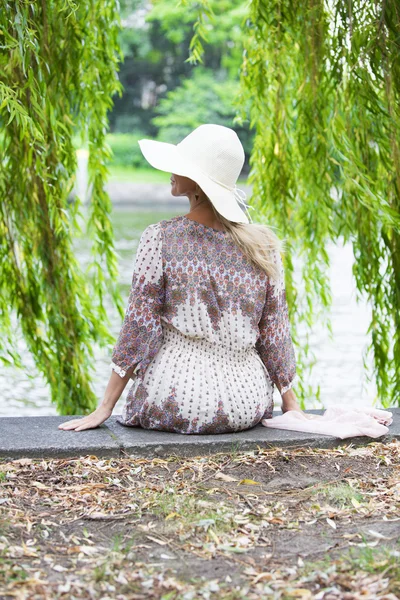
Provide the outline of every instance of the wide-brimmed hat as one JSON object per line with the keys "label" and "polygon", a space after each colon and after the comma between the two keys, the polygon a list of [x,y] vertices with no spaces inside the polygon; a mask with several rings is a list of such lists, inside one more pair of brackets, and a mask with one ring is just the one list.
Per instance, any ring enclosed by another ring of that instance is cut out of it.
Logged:
{"label": "wide-brimmed hat", "polygon": [[[251,218],[248,212],[249,205],[246,204],[246,193],[235,185],[241,172],[245,159],[244,149],[236,132],[232,129],[221,125],[211,124],[203,124],[198,127],[176,145],[169,143],[146,139],[142,139],[138,141],[141,151],[146,159],[154,168],[190,178],[197,183],[207,196],[220,214],[227,219],[234,222],[247,223],[251,222]],[[241,206],[245,207],[246,213],[242,210]]]}

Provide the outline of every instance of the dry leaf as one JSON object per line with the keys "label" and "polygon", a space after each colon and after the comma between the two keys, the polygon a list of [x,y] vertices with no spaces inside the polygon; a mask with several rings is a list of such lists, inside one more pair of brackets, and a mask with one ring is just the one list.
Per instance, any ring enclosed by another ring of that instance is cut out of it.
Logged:
{"label": "dry leaf", "polygon": [[220,472],[215,475],[215,479],[219,479],[226,482],[234,482],[238,481],[238,479],[225,474],[221,472]]}
{"label": "dry leaf", "polygon": [[357,543],[349,542],[349,545],[353,546],[362,547],[374,547],[378,545],[380,541],[376,540],[375,541],[366,543]]}
{"label": "dry leaf", "polygon": [[95,547],[87,545],[82,545],[80,546],[79,547],[81,552],[86,555],[89,556],[91,556],[99,552],[102,549],[99,547]]}
{"label": "dry leaf", "polygon": [[260,483],[250,479],[243,479],[237,484],[240,485],[260,485]]}
{"label": "dry leaf", "polygon": [[393,538],[391,538],[386,536],[376,531],[372,530],[368,530],[367,532],[372,536],[377,538],[380,539],[384,539],[389,540]]}
{"label": "dry leaf", "polygon": [[334,529],[336,529],[336,524],[332,519],[328,518],[326,520],[329,525]]}
{"label": "dry leaf", "polygon": [[257,575],[253,581],[252,579],[252,584],[254,585],[257,583],[262,580],[268,580],[270,581],[273,577],[273,575],[269,572],[264,572]]}
{"label": "dry leaf", "polygon": [[167,545],[168,543],[168,541],[163,541],[157,538],[150,536],[147,535],[146,537],[152,541],[153,541],[158,544],[162,546]]}
{"label": "dry leaf", "polygon": [[64,567],[61,565],[53,565],[52,568],[54,571],[61,572],[68,571],[68,568]]}
{"label": "dry leaf", "polygon": [[274,517],[275,518],[268,519],[266,520],[270,523],[280,524],[284,524],[286,522],[282,519],[278,518]]}
{"label": "dry leaf", "polygon": [[33,481],[31,485],[39,489],[45,490],[49,488],[40,482],[36,481]]}
{"label": "dry leaf", "polygon": [[310,590],[303,588],[300,588],[285,592],[285,595],[291,598],[301,598],[305,599],[312,598],[312,594]]}
{"label": "dry leaf", "polygon": [[219,539],[213,530],[210,528],[208,531],[208,533],[215,543],[218,545],[220,544],[220,540]]}

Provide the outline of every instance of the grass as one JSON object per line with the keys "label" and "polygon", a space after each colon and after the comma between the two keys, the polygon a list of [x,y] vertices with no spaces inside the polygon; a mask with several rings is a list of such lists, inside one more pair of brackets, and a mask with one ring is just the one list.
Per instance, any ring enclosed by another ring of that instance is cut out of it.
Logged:
{"label": "grass", "polygon": [[215,507],[214,503],[208,501],[203,498],[203,494],[198,496],[182,495],[165,491],[160,493],[152,494],[152,502],[149,510],[156,516],[162,517],[169,521],[169,530],[178,529],[186,529],[197,528],[206,532],[211,528],[215,535],[219,535],[223,533],[228,533],[235,525],[232,521],[232,515],[227,508],[222,505]]}
{"label": "grass", "polygon": [[27,580],[30,576],[28,572],[19,566],[15,564],[11,560],[3,559],[0,555],[0,579],[2,575],[2,572],[7,573],[8,580],[14,582],[18,583],[18,582],[22,583]]}
{"label": "grass", "polygon": [[328,484],[319,486],[312,491],[314,495],[322,496],[329,501],[341,505],[348,505],[353,504],[352,500],[359,504],[365,500],[364,496],[350,485],[347,483],[342,483],[335,484]]}
{"label": "grass", "polygon": [[367,547],[359,549],[349,548],[348,559],[353,569],[358,569],[372,573],[382,573],[387,574],[390,570],[392,579],[398,593],[400,592],[400,540],[397,541],[398,549],[394,549],[383,544],[378,547]]}
{"label": "grass", "polygon": [[[308,563],[299,571],[298,575],[299,579],[305,582],[311,579],[315,579],[315,575],[319,573],[324,574],[327,579],[331,578],[333,579],[339,576],[345,574],[349,581],[354,581],[355,591],[362,594],[362,575],[368,573],[377,577],[382,578],[386,577],[389,579],[385,594],[391,593],[397,595],[400,593],[400,543],[399,550],[394,550],[391,547],[383,545],[378,547],[350,548],[338,559],[333,561],[328,556],[323,559]],[[370,580],[370,594],[373,594],[372,587],[373,581]],[[365,596],[369,598],[376,597],[368,594]],[[358,590],[357,588],[357,580],[360,581]]]}

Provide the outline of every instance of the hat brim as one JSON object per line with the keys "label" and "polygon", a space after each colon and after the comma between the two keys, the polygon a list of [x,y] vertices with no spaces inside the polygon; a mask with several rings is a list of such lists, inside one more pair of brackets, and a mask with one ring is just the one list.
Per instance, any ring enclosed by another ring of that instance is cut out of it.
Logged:
{"label": "hat brim", "polygon": [[142,153],[151,166],[159,170],[190,178],[197,183],[209,198],[216,209],[222,216],[234,222],[245,223],[249,223],[249,219],[238,203],[232,190],[227,189],[210,179],[207,174],[203,173],[200,167],[182,155],[176,145],[164,142],[146,139],[140,139],[138,143]]}

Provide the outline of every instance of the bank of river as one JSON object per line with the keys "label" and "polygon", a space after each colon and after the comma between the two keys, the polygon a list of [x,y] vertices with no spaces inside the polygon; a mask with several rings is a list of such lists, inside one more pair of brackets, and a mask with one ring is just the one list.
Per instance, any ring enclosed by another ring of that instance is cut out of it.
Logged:
{"label": "bank of river", "polygon": [[[331,282],[333,299],[332,324],[334,339],[330,340],[326,327],[317,323],[310,339],[310,351],[315,354],[316,363],[311,374],[304,383],[321,387],[321,397],[324,407],[340,402],[348,402],[354,405],[373,404],[377,388],[373,382],[367,383],[363,367],[363,356],[370,339],[366,332],[369,325],[370,309],[366,302],[356,303],[356,287],[352,277],[353,254],[351,244],[341,246],[330,245],[328,252],[331,258]],[[26,362],[26,371],[2,367],[0,374],[1,395],[0,400],[0,416],[56,415],[55,407],[50,404],[47,385],[43,377],[36,372],[32,358],[24,352],[25,344],[21,338],[20,348]],[[120,283],[123,296],[127,301],[132,275],[133,263],[138,239],[147,225],[188,211],[188,203],[183,206],[151,211],[147,211],[142,207],[117,206],[113,212],[113,222],[116,238],[116,249],[120,256]],[[111,372],[109,367],[111,352],[111,347],[109,352],[96,348],[96,362],[94,366],[94,388],[100,402]],[[77,239],[76,244],[77,255],[82,265],[86,265],[90,259],[90,247],[84,239]],[[112,331],[116,338],[121,326],[121,318],[110,302],[108,306]],[[115,414],[120,412],[129,388],[129,383],[115,409]],[[322,408],[315,399],[310,398],[306,408]],[[280,406],[280,395],[276,392],[275,398],[276,406]],[[300,262],[296,263],[296,272],[300,273]],[[367,362],[371,367],[371,358]]]}

